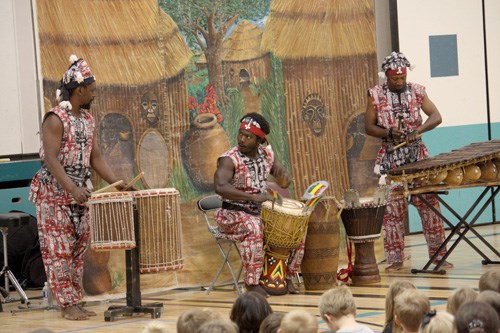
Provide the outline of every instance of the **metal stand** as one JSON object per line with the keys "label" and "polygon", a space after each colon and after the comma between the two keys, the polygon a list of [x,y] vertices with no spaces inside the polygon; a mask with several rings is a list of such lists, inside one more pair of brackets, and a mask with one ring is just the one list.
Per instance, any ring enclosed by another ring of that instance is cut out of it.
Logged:
{"label": "metal stand", "polygon": [[52,292],[49,285],[47,304],[38,305],[34,304],[30,304],[27,308],[18,307],[20,308],[11,310],[11,314],[37,311],[41,311],[60,310],[59,306],[54,304],[54,301]]}
{"label": "metal stand", "polygon": [[[448,225],[452,230],[448,237],[444,241],[436,252],[429,260],[421,270],[415,269],[410,270],[414,274],[419,273],[446,274],[446,270],[439,269],[462,239],[465,241],[483,258],[482,265],[493,264],[500,264],[500,261],[493,261],[468,239],[464,236],[469,230],[492,251],[496,256],[500,258],[500,253],[486,240],[478,232],[473,229],[474,224],[488,206],[494,199],[500,190],[500,186],[496,186],[493,190],[491,196],[484,202],[479,210],[473,218],[468,222],[466,221],[485,196],[490,191],[490,187],[486,187],[463,217],[462,217],[439,196],[439,193],[427,193],[435,196],[439,202],[449,210],[459,221],[454,227],[449,220],[445,218],[441,212],[432,207],[428,201],[423,196],[423,194],[414,194],[418,197]],[[442,250],[445,249],[448,243],[455,234],[459,236],[451,246],[444,256],[439,261],[433,270],[428,269],[431,264],[436,261],[437,257]],[[465,230],[461,230],[463,227]]]}
{"label": "metal stand", "polygon": [[104,317],[105,321],[113,321],[120,316],[130,316],[136,313],[147,313],[151,314],[151,319],[160,318],[163,307],[163,303],[153,303],[145,305],[141,305],[140,277],[139,264],[139,250],[140,246],[139,241],[140,239],[139,234],[138,211],[134,204],[134,229],[136,241],[136,247],[130,250],[126,250],[126,288],[127,286],[126,296],[127,306],[110,306],[107,311],[104,312]]}
{"label": "metal stand", "polygon": [[[3,240],[4,262],[4,266],[0,272],[0,276],[3,275],[5,280],[5,289],[1,289],[1,293],[4,298],[3,302],[5,303],[20,300],[10,297],[10,282],[19,293],[21,302],[25,304],[29,307],[30,305],[29,299],[12,272],[8,266],[7,240],[8,230],[9,227],[18,227],[29,223],[29,215],[24,213],[17,213],[0,214],[0,231],[2,234]],[[0,302],[0,312],[3,311]]]}

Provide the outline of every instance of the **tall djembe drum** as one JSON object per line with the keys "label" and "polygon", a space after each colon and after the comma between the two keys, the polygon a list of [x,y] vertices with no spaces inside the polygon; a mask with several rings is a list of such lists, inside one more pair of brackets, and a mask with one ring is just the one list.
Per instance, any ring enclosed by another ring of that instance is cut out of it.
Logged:
{"label": "tall djembe drum", "polygon": [[299,247],[303,239],[306,232],[310,213],[305,204],[299,201],[286,198],[283,198],[283,203],[279,205],[268,200],[262,204],[262,211],[261,216],[264,228],[264,244],[265,254],[263,262],[263,271],[260,280],[260,284],[270,295],[282,295],[288,293],[286,282],[287,261],[292,250]]}
{"label": "tall djembe drum", "polygon": [[380,282],[380,275],[375,256],[374,243],[381,235],[381,231],[387,202],[387,187],[380,187],[372,198],[359,198],[357,191],[351,190],[344,191],[344,207],[340,215],[348,237],[355,247],[355,259],[352,274],[352,280],[353,284],[367,284]]}

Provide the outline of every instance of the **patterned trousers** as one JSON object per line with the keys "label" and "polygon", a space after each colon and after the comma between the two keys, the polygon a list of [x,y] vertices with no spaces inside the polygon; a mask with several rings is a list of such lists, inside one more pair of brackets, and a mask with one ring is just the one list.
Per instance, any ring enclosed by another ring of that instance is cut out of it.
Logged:
{"label": "patterned trousers", "polygon": [[[216,212],[215,216],[220,232],[230,239],[239,243],[240,252],[245,272],[245,283],[248,285],[258,285],[263,267],[264,250],[263,237],[263,227],[260,215],[258,216],[252,215],[242,211],[221,209]],[[305,237],[298,249],[293,250],[288,260],[287,272],[286,277],[289,278],[295,276],[304,254]]]}
{"label": "patterned trousers", "polygon": [[[385,231],[384,245],[386,261],[389,265],[398,262],[403,262],[404,258],[404,235],[405,231],[404,224],[408,209],[408,202],[405,196],[401,194],[396,194],[393,192],[402,190],[400,186],[394,186],[391,191],[383,222]],[[414,205],[418,211],[422,222],[424,236],[427,244],[429,257],[433,256],[445,239],[445,233],[442,219],[433,211],[419,198],[412,196],[409,202]],[[440,212],[440,206],[438,201],[433,195],[423,195],[426,201]],[[439,260],[445,255],[447,249],[443,249],[436,259]]]}
{"label": "patterned trousers", "polygon": [[81,283],[82,279],[84,263],[84,256],[89,243],[90,233],[90,227],[87,207],[76,205],[59,205],[55,203],[50,203],[44,202],[37,206],[38,231],[42,256],[48,280],[55,298],[61,308],[65,308],[80,304],[82,301],[83,296]]}

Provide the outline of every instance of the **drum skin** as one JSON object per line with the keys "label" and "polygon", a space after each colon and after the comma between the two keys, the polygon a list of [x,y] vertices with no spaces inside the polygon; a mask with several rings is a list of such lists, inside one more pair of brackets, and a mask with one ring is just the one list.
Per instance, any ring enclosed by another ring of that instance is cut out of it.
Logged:
{"label": "drum skin", "polygon": [[337,208],[333,198],[324,197],[318,202],[311,215],[309,220],[305,245],[305,251],[301,267],[301,271],[305,288],[307,290],[327,290],[336,286],[336,273],[338,268],[340,233],[340,229],[339,222],[337,218]]}
{"label": "drum skin", "polygon": [[481,175],[480,180],[485,181],[495,181],[497,178],[497,168],[495,164],[490,160],[483,163],[479,164],[479,166],[481,170]]}
{"label": "drum skin", "polygon": [[481,176],[481,171],[480,167],[475,164],[470,164],[472,165],[465,166],[463,170],[464,173],[463,182],[472,182],[478,180]]}
{"label": "drum skin", "polygon": [[452,186],[456,186],[461,184],[463,180],[463,172],[461,168],[457,168],[455,169],[449,170],[447,176],[443,181],[446,184]]}

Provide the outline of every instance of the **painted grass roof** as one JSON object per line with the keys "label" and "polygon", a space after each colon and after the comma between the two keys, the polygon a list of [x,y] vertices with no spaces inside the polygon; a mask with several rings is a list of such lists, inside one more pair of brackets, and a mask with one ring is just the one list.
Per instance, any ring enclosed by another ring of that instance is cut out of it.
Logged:
{"label": "painted grass roof", "polygon": [[164,78],[173,77],[183,70],[192,55],[174,21],[158,7],[156,0],[87,0],[83,1],[69,0],[38,0],[37,5],[38,23],[41,53],[42,75],[47,79],[58,81],[69,64],[67,60],[72,53],[86,59],[99,83],[108,84],[144,84]]}
{"label": "painted grass roof", "polygon": [[271,5],[271,12],[264,31],[262,42],[262,50],[273,51],[276,56],[283,59],[324,58],[332,58],[360,54],[368,54],[376,51],[375,38],[375,25],[373,0],[272,0]]}
{"label": "painted grass roof", "polygon": [[242,61],[255,59],[259,58],[268,53],[261,50],[261,43],[263,32],[258,26],[246,20],[242,20],[223,44],[224,52],[223,61]]}

